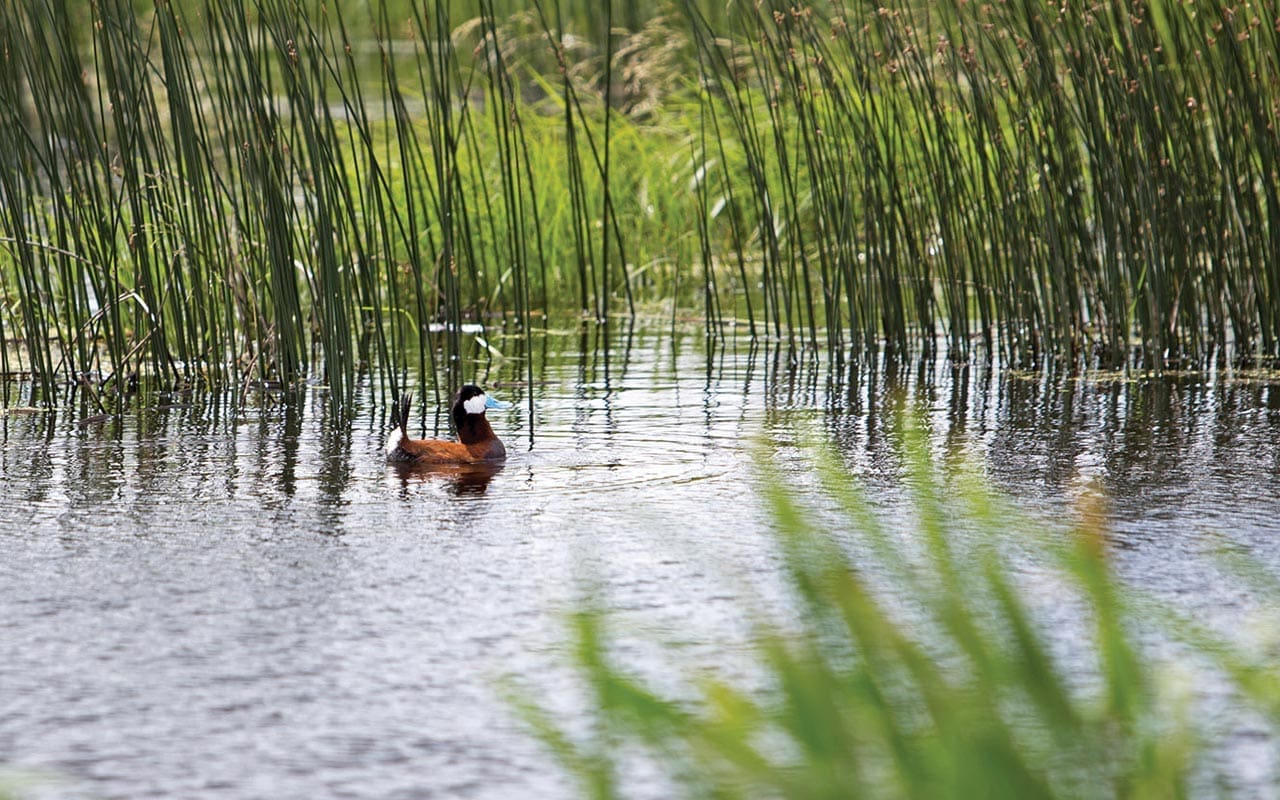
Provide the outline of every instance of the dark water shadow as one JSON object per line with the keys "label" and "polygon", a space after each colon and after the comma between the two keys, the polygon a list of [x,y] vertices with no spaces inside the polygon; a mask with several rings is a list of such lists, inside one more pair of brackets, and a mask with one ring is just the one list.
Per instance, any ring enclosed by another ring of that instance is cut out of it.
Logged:
{"label": "dark water shadow", "polygon": [[393,471],[399,480],[402,493],[415,483],[438,483],[444,486],[449,493],[457,497],[479,497],[486,493],[492,480],[504,470],[505,464],[500,462],[473,464],[389,464],[388,469]]}

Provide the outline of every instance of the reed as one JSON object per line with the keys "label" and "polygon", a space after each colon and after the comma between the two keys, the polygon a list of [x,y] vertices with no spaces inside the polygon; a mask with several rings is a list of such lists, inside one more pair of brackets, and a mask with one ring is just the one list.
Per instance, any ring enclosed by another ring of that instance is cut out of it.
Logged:
{"label": "reed", "polygon": [[[1074,529],[1044,536],[1045,526],[1008,508],[970,472],[945,471],[929,453],[918,426],[900,432],[911,525],[889,524],[864,490],[828,456],[815,458],[826,496],[798,503],[786,477],[763,465],[760,484],[783,555],[788,595],[767,606],[745,601],[740,609],[754,628],[749,643],[724,651],[746,654],[732,664],[683,665],[670,651],[644,674],[627,660],[636,643],[604,608],[608,597],[592,594],[572,617],[569,652],[583,688],[588,719],[569,728],[537,704],[528,677],[510,693],[528,723],[580,785],[582,797],[633,797],[654,784],[685,797],[1114,797],[1230,795],[1232,725],[1253,728],[1255,715],[1267,720],[1273,736],[1280,717],[1280,674],[1264,655],[1199,632],[1196,625],[1128,589],[1114,574],[1100,498],[1084,499]],[[1234,699],[1198,697],[1194,686],[1230,684]],[[1071,608],[1076,623],[1063,622],[1062,608]]]}
{"label": "reed", "polygon": [[764,312],[779,329],[814,329],[814,319],[852,334],[854,346],[931,347],[940,335],[957,359],[970,356],[975,339],[1015,364],[1050,357],[1160,366],[1222,354],[1276,357],[1275,266],[1261,256],[1275,243],[1279,183],[1274,169],[1280,96],[1274,4],[1241,6],[1211,2],[1142,2],[1121,6],[944,3],[927,6],[905,0],[875,5],[764,3],[740,11],[731,40],[689,8],[690,28],[703,56],[703,114],[734,123],[728,134],[748,162],[736,194],[751,191],[749,230],[766,288]]}
{"label": "reed", "polygon": [[[571,312],[606,320],[615,304],[634,314],[633,259],[638,253],[651,297],[664,293],[670,256],[692,246],[651,235],[683,212],[669,201],[670,164],[658,156],[671,136],[653,141],[609,106],[615,35],[571,55],[586,67],[565,60],[562,14],[595,19],[581,6],[540,10],[540,22],[485,1],[456,19],[451,6],[383,5],[370,12],[285,0],[232,3],[163,3],[141,15],[123,0],[70,5],[45,1],[5,4],[4,132],[17,145],[3,174],[4,308],[0,331],[17,333],[27,363],[4,369],[37,375],[45,402],[57,402],[66,386],[105,396],[120,377],[140,374],[168,389],[202,382],[237,387],[259,382],[319,382],[337,407],[348,406],[358,373],[372,369],[388,375],[395,394],[409,368],[443,391],[462,380],[463,324],[515,326],[526,335],[548,313]],[[559,65],[560,90],[552,91],[542,64]],[[635,6],[619,6],[621,18],[643,20]]]}
{"label": "reed", "polygon": [[[21,343],[20,363],[0,363],[6,374],[32,374],[40,402],[54,403],[70,389],[107,399],[135,375],[164,387],[314,381],[342,408],[360,384],[397,394],[411,371],[429,386],[451,386],[462,376],[463,325],[496,325],[527,336],[546,315],[631,316],[651,308],[700,309],[712,336],[741,319],[753,334],[837,354],[943,348],[957,360],[992,352],[1017,365],[1048,359],[1161,367],[1211,357],[1280,358],[1280,211],[1277,37],[1271,7],[1147,0],[1126,8],[891,1],[881,5],[673,2],[663,7],[542,0],[522,9],[505,2],[327,4],[306,0],[159,3],[139,13],[131,2],[0,2],[0,131],[10,143],[0,175],[0,335]],[[361,383],[366,370],[391,378]]]}

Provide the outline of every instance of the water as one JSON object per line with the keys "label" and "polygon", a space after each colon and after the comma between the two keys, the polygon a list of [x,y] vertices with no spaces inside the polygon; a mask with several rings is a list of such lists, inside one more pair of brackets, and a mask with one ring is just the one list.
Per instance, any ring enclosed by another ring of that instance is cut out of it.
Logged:
{"label": "water", "polygon": [[[406,472],[382,463],[385,411],[366,406],[349,430],[328,424],[321,394],[257,395],[240,410],[221,397],[197,398],[101,421],[11,413],[0,420],[0,759],[60,776],[44,790],[54,797],[309,798],[568,797],[573,789],[500,698],[502,676],[519,675],[572,722],[578,699],[564,662],[564,615],[589,581],[605,586],[609,605],[648,640],[672,641],[691,659],[731,660],[744,631],[740,601],[776,592],[778,560],[754,486],[753,458],[765,452],[802,494],[812,484],[799,446],[809,439],[832,442],[881,499],[892,504],[897,469],[888,410],[902,393],[925,404],[934,444],[982,458],[993,481],[1029,507],[1059,515],[1091,480],[1113,497],[1118,565],[1129,580],[1210,620],[1232,618],[1252,603],[1246,591],[1206,570],[1210,551],[1226,542],[1275,567],[1280,560],[1280,380],[1265,373],[1082,381],[978,367],[853,365],[840,369],[733,341],[709,352],[701,335],[656,327],[613,334],[607,356],[593,337],[551,334],[537,354],[534,384],[519,383],[520,364],[498,362],[479,377],[514,408],[489,414],[512,455],[492,471]],[[638,664],[658,661],[640,644],[631,652]]]}

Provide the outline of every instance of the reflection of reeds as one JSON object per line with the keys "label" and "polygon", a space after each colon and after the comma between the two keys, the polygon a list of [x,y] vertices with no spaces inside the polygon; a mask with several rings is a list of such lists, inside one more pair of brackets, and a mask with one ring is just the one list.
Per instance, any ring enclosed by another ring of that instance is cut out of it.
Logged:
{"label": "reflection of reeds", "polygon": [[[1262,648],[1250,656],[1125,588],[1113,573],[1101,501],[1090,494],[1081,502],[1075,529],[1053,532],[1003,506],[972,473],[945,478],[917,427],[897,434],[909,501],[891,524],[833,459],[817,458],[824,497],[800,504],[783,474],[767,466],[761,482],[781,549],[788,594],[767,610],[750,601],[739,606],[755,630],[748,644],[716,650],[735,654],[704,669],[677,668],[660,658],[635,666],[636,643],[593,596],[572,619],[571,661],[584,683],[587,720],[564,726],[529,695],[535,681],[523,675],[509,696],[540,738],[592,798],[630,797],[656,784],[679,797],[1178,797],[1231,792],[1234,768],[1221,755],[1261,718],[1280,722],[1280,675]],[[1198,689],[1230,684],[1232,699]],[[1269,584],[1255,567],[1250,574],[1261,587]]]}
{"label": "reflection of reeds", "polygon": [[853,350],[933,348],[965,358],[978,340],[1013,364],[1049,357],[1158,365],[1235,348],[1237,355],[1280,355],[1280,208],[1277,31],[1261,14],[1215,3],[1135,3],[1126,8],[895,1],[879,8],[751,4],[709,17],[715,5],[686,0],[652,16],[632,2],[607,8],[547,0],[517,14],[500,2],[317,7],[292,0],[160,5],[140,17],[124,0],[87,4],[40,1],[0,5],[5,67],[0,73],[0,132],[8,142],[0,175],[1,335],[23,341],[21,365],[0,349],[3,372],[30,369],[50,403],[66,378],[103,392],[121,377],[143,373],[167,385],[303,379],[319,366],[335,404],[344,405],[366,367],[391,375],[393,394],[406,367],[456,385],[466,321],[510,325],[527,335],[541,313],[576,312],[602,319],[656,300],[701,306],[713,334],[722,319],[744,317],[753,334]]}

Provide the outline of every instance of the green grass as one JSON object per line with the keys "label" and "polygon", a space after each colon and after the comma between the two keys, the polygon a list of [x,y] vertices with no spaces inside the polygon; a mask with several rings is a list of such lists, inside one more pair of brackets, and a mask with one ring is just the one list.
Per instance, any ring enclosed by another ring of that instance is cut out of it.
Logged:
{"label": "green grass", "polygon": [[[173,4],[140,13],[124,2],[97,3],[93,11],[52,2],[4,5],[7,112],[2,121],[21,168],[4,172],[2,335],[21,342],[23,358],[3,365],[4,373],[30,371],[40,383],[40,402],[56,403],[67,383],[104,396],[128,376],[141,374],[169,389],[204,383],[234,387],[256,381],[321,380],[337,407],[347,407],[357,375],[374,368],[392,379],[411,371],[451,387],[460,381],[461,323],[480,322],[526,331],[549,314],[580,314],[598,319],[633,311],[637,293],[666,298],[699,248],[694,231],[684,229],[693,164],[685,130],[627,123],[605,107],[608,55],[578,42],[574,72],[552,79],[533,66],[554,67],[555,9],[505,20],[483,3],[459,20],[439,5],[430,17],[382,9],[352,16],[308,14],[286,0],[245,4]],[[627,80],[642,81],[620,53],[619,72]],[[653,21],[637,41],[660,37],[662,21]]]}
{"label": "green grass", "polygon": [[[911,525],[891,524],[850,475],[824,455],[814,465],[826,493],[801,504],[763,453],[760,484],[784,559],[789,596],[772,607],[742,600],[741,610],[755,628],[742,658],[731,670],[684,665],[674,654],[642,676],[625,661],[627,639],[599,596],[589,597],[571,620],[571,661],[586,688],[587,723],[565,726],[535,702],[536,680],[524,676],[511,694],[527,721],[589,798],[633,797],[637,758],[682,796],[727,798],[912,797],[1183,797],[1228,793],[1234,777],[1220,759],[1233,741],[1223,728],[1262,716],[1274,737],[1280,714],[1280,672],[1265,655],[1250,656],[1244,643],[1219,640],[1170,609],[1129,589],[1114,573],[1103,497],[1083,497],[1073,526],[1056,528],[1009,509],[970,471],[941,470],[916,427],[900,432]],[[1196,688],[1224,681],[1234,691],[1233,705],[1206,714]],[[1254,595],[1270,605],[1278,599],[1272,590]],[[1065,607],[1080,629],[1062,623]]]}
{"label": "green grass", "polygon": [[756,7],[737,16],[730,46],[717,27],[693,26],[707,76],[706,115],[719,115],[721,135],[742,148],[755,184],[737,187],[768,272],[765,312],[784,330],[840,321],[858,348],[883,341],[901,351],[919,331],[926,349],[939,337],[959,359],[971,354],[975,339],[1013,363],[1059,358],[1162,366],[1208,355],[1229,344],[1237,355],[1276,354],[1275,268],[1265,254],[1276,242],[1280,187],[1271,165],[1279,154],[1280,76],[1274,14],[1261,7],[1245,12],[1217,2],[1157,2],[1088,6],[1020,2],[920,4],[903,0],[881,6]]}
{"label": "green grass", "polygon": [[38,796],[41,789],[57,784],[50,774],[33,771],[15,769],[0,763],[0,800],[22,800],[22,798]]}
{"label": "green grass", "polygon": [[[1206,358],[1280,358],[1280,177],[1278,36],[1273,26],[1219,2],[1140,2],[1117,14],[1111,6],[891,2],[885,6],[612,2],[601,15],[579,1],[339,4],[285,0],[162,3],[0,2],[0,133],[9,144],[0,176],[0,337],[22,344],[18,360],[4,347],[0,372],[33,374],[39,403],[57,404],[71,388],[106,399],[137,374],[166,388],[318,380],[340,410],[363,384],[398,391],[410,372],[433,384],[456,384],[462,321],[526,330],[551,314],[606,319],[658,304],[705,317],[710,336],[735,319],[756,334],[841,355],[885,348],[903,354],[943,347],[958,360],[996,352],[1009,364],[1060,361],[1161,368]],[[361,381],[372,370],[390,381]]]}

